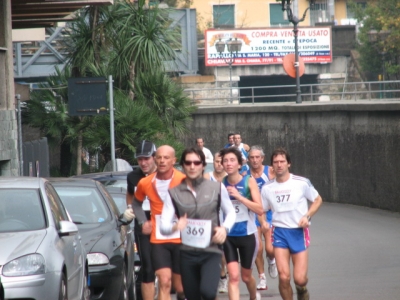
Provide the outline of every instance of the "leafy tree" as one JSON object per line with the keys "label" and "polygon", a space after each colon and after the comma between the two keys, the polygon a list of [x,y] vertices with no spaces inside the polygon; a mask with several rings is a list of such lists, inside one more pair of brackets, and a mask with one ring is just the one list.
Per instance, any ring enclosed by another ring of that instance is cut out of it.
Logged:
{"label": "leafy tree", "polygon": [[[374,0],[367,2],[365,9],[353,2],[351,5],[352,9],[355,13],[356,17],[361,25],[358,37],[359,42],[360,62],[363,70],[376,74],[381,74],[384,66],[385,74],[385,80],[398,80],[400,76],[400,50],[397,46],[400,42],[400,2],[397,0]],[[374,31],[378,32],[376,41],[371,40],[370,37]]]}

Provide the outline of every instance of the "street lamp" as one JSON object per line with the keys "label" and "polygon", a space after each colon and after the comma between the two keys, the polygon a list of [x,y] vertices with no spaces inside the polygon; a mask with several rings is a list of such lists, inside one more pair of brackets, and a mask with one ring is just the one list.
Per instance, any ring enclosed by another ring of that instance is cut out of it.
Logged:
{"label": "street lamp", "polygon": [[288,19],[294,26],[293,32],[294,32],[295,54],[295,60],[294,65],[296,72],[296,103],[298,104],[302,103],[300,85],[300,74],[299,69],[300,63],[299,64],[298,42],[298,24],[304,20],[306,16],[307,11],[312,7],[313,7],[315,0],[310,0],[310,6],[305,10],[301,19],[299,19],[294,15],[293,14],[291,7],[291,0],[282,0],[282,11],[286,10]]}
{"label": "street lamp", "polygon": [[[368,40],[379,53],[381,55],[382,65],[382,75],[381,79],[383,86],[383,98],[386,98],[385,87],[385,56],[387,52],[384,44],[386,39],[390,34],[390,30],[379,30],[381,31],[374,30],[370,30],[368,33]],[[381,91],[380,97],[382,100],[382,93]]]}
{"label": "street lamp", "polygon": [[[237,38],[236,37],[234,41],[232,38],[227,41],[228,42],[224,42],[220,40],[219,41],[215,43],[215,46],[217,51],[223,59],[224,59],[225,63],[229,65],[230,81],[230,101],[228,102],[232,103],[233,102],[232,83],[232,64],[233,64],[238,53],[241,49],[242,45],[242,42],[237,40]],[[225,52],[225,48],[227,48],[228,53],[229,51],[229,56],[224,56],[223,53]]]}

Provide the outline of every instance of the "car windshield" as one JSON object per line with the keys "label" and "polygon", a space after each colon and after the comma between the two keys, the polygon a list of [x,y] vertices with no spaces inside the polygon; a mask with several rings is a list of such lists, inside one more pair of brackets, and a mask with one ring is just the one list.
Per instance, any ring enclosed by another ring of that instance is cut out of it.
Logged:
{"label": "car windshield", "polygon": [[118,193],[114,193],[110,192],[110,194],[114,200],[114,201],[118,207],[118,208],[120,212],[124,212],[126,208],[126,195],[124,194]]}
{"label": "car windshield", "polygon": [[111,218],[110,213],[103,198],[99,192],[96,188],[86,187],[72,187],[54,186],[61,199],[63,203],[70,215],[74,223],[79,224],[100,223]]}
{"label": "car windshield", "polygon": [[46,224],[40,195],[38,190],[34,189],[0,189],[0,232],[9,232],[20,231],[37,230],[45,228]]}
{"label": "car windshield", "polygon": [[114,187],[127,189],[127,181],[126,179],[122,180],[123,179],[119,180],[97,180],[100,182],[104,185],[108,187]]}

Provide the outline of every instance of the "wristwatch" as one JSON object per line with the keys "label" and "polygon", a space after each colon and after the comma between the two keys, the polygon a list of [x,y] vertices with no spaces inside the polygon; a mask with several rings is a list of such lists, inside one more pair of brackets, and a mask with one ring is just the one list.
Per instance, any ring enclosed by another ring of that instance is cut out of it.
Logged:
{"label": "wristwatch", "polygon": [[310,215],[306,215],[308,222],[312,221],[311,220],[311,216]]}
{"label": "wristwatch", "polygon": [[130,204],[128,204],[127,207],[127,209],[132,209],[132,205]]}

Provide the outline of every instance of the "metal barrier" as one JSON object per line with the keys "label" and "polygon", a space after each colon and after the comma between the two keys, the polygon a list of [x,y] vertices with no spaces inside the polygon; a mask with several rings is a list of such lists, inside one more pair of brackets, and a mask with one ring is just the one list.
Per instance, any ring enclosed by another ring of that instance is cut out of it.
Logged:
{"label": "metal barrier", "polygon": [[[305,84],[300,86],[301,90],[302,101],[333,101],[340,100],[342,101],[351,100],[355,101],[360,100],[399,100],[400,96],[400,81],[371,81],[367,82],[354,82],[332,83]],[[295,85],[280,85],[278,86],[229,87],[225,87],[194,89],[185,89],[185,91],[195,104],[204,105],[217,105],[229,103],[235,104],[248,103],[288,102],[296,101]]]}

